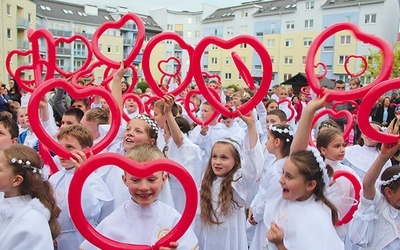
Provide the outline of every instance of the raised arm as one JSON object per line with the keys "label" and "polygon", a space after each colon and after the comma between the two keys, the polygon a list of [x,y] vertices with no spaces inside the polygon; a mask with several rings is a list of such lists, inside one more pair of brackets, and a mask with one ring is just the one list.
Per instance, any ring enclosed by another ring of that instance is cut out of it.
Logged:
{"label": "raised arm", "polygon": [[252,111],[245,115],[244,115],[240,113],[240,118],[246,123],[248,130],[247,132],[249,137],[250,149],[253,149],[256,145],[258,141],[258,135],[256,127],[255,120],[253,114],[253,112]]}
{"label": "raised arm", "polygon": [[124,76],[128,69],[129,68],[124,68],[124,64],[125,63],[121,62],[120,67],[116,72],[113,77],[111,88],[112,88],[112,94],[118,104],[121,113],[123,112],[123,108],[122,91],[121,83]]}
{"label": "raised arm", "polygon": [[291,152],[295,152],[298,151],[307,149],[309,139],[312,122],[314,116],[316,111],[323,107],[327,105],[326,101],[327,95],[326,95],[321,98],[317,97],[309,102],[304,109],[299,122],[294,139],[291,145]]}
{"label": "raised arm", "polygon": [[167,121],[168,125],[172,138],[174,142],[177,146],[179,149],[182,145],[183,143],[183,136],[181,131],[179,127],[174,118],[171,110],[174,103],[174,97],[169,94],[164,96],[164,113],[166,116]]}
{"label": "raised arm", "polygon": [[400,140],[395,144],[382,144],[381,152],[380,153],[374,162],[368,170],[363,180],[363,194],[364,198],[368,200],[372,200],[374,199],[376,190],[375,189],[375,183],[379,176],[383,167],[388,160],[396,153],[399,148],[400,144]]}

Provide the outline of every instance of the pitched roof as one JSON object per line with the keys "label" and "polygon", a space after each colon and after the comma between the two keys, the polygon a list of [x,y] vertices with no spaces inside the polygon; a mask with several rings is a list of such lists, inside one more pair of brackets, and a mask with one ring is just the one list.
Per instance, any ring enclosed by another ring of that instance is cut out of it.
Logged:
{"label": "pitched roof", "polygon": [[365,5],[369,4],[380,3],[385,2],[385,0],[328,0],[320,7],[323,8],[339,8],[353,6]]}

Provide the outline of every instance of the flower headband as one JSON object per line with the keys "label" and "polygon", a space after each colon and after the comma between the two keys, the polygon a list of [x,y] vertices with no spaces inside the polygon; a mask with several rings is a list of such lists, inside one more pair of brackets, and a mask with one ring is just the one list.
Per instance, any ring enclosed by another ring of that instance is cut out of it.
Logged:
{"label": "flower headband", "polygon": [[311,148],[311,151],[316,160],[319,165],[320,171],[322,172],[322,176],[324,184],[325,184],[325,188],[328,187],[329,183],[329,177],[327,171],[326,165],[323,159],[318,150]]}
{"label": "flower headband", "polygon": [[34,173],[36,173],[40,174],[43,181],[47,181],[48,180],[48,176],[44,174],[42,169],[32,166],[30,161],[25,161],[25,163],[22,159],[18,159],[14,157],[12,158],[11,158],[10,162],[14,164],[17,164],[25,168],[30,170]]}
{"label": "flower headband", "polygon": [[231,144],[235,149],[238,153],[240,157],[241,161],[243,159],[242,156],[241,152],[241,148],[239,144],[237,142],[227,139],[219,139],[218,141],[217,139],[215,143],[219,142],[223,142]]}
{"label": "flower headband", "polygon": [[[294,133],[294,131],[290,129],[290,127],[282,129],[281,128],[277,128],[277,127],[271,124],[270,126],[269,124],[269,129],[273,131],[278,132],[280,134],[287,134],[292,137],[293,137]],[[288,142],[291,140],[288,138],[286,138],[286,142]]]}
{"label": "flower headband", "polygon": [[390,179],[385,181],[381,181],[381,185],[384,186],[390,185],[390,184],[400,178],[400,173],[399,173],[395,175]]}
{"label": "flower headband", "polygon": [[152,119],[148,116],[143,114],[140,114],[133,118],[144,120],[142,121],[144,121],[150,125],[154,131],[158,134],[158,127],[154,120]]}

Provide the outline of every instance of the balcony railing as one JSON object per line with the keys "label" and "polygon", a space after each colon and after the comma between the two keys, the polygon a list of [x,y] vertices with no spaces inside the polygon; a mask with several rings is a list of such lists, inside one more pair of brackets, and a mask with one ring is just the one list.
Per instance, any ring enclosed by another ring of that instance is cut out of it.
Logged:
{"label": "balcony railing", "polygon": [[84,32],[76,32],[75,34],[83,35],[85,37],[90,40],[92,39],[93,34]]}
{"label": "balcony railing", "polygon": [[70,48],[58,47],[56,49],[56,54],[63,55],[71,55],[71,50]]}
{"label": "balcony railing", "polygon": [[86,57],[87,55],[87,51],[83,50],[74,50],[74,56],[79,57]]}
{"label": "balcony railing", "polygon": [[126,45],[132,46],[133,44],[133,39],[128,38],[124,38],[123,40],[123,44]]}
{"label": "balcony railing", "polygon": [[20,29],[28,29],[29,27],[29,20],[26,18],[18,17],[17,20],[17,28]]}
{"label": "balcony railing", "polygon": [[72,31],[57,30],[55,29],[49,29],[52,33],[54,36],[63,37],[70,37],[72,35]]}
{"label": "balcony railing", "polygon": [[29,48],[29,41],[23,40],[18,40],[17,43],[17,49],[28,50]]}

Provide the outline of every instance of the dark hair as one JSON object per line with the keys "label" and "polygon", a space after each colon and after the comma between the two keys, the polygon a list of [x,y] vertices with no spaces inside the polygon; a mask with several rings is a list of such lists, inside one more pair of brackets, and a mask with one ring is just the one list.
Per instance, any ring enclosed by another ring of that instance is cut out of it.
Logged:
{"label": "dark hair", "polygon": [[[381,181],[385,181],[389,180],[395,175],[399,174],[400,172],[400,166],[398,165],[393,165],[384,170],[382,174],[381,175]],[[387,187],[394,191],[398,190],[400,186],[400,178],[396,180],[387,185],[381,185],[380,190],[381,192],[387,200],[387,197],[384,191],[385,188]]]}
{"label": "dark hair", "polygon": [[[283,133],[285,132],[280,133],[277,131],[276,131],[269,129],[270,134],[271,133],[273,137],[281,140],[282,145],[280,149],[280,152],[283,156],[284,157],[288,156],[290,152],[290,147],[293,140],[293,135],[291,135],[288,133]],[[286,129],[292,131],[293,131],[290,125],[284,124],[276,124],[272,126],[275,127],[278,129],[284,130]]]}
{"label": "dark hair", "polygon": [[183,117],[174,117],[175,121],[179,127],[182,133],[187,134],[188,136],[188,134],[191,129],[189,122]]}
{"label": "dark hair", "polygon": [[321,130],[322,127],[333,128],[337,128],[335,129],[341,130],[341,128],[337,122],[335,120],[331,119],[327,119],[327,120],[322,121],[319,126],[318,129],[318,131]]}
{"label": "dark hair", "polygon": [[321,152],[321,149],[322,147],[327,148],[330,142],[338,136],[343,136],[341,131],[335,128],[332,128],[324,130],[318,132],[316,140],[316,145],[319,151]]}
{"label": "dark hair", "polygon": [[287,121],[287,117],[285,112],[283,110],[279,109],[275,109],[270,111],[266,114],[269,115],[275,115],[282,121],[280,122],[284,122]]}
{"label": "dark hair", "polygon": [[265,106],[266,110],[271,103],[275,103],[278,104],[278,102],[274,99],[269,99],[265,104]]}
{"label": "dark hair", "polygon": [[79,123],[84,115],[84,113],[81,109],[77,108],[74,108],[73,107],[69,108],[69,109],[65,111],[63,115],[68,116],[74,116]]}
{"label": "dark hair", "polygon": [[126,81],[121,81],[121,86],[123,82],[127,87],[128,88],[124,91],[122,91],[122,95],[123,94],[127,91],[128,91],[128,90],[130,86],[130,84]]}
{"label": "dark hair", "polygon": [[82,102],[87,109],[89,109],[90,103],[89,98],[85,98],[81,99],[72,99],[71,102],[71,106],[76,102],[80,101],[81,102]]}
{"label": "dark hair", "polygon": [[4,112],[0,112],[0,124],[4,124],[3,125],[8,132],[10,133],[11,137],[11,139],[18,138],[19,134],[19,128],[17,124],[13,118],[12,119],[12,114],[6,111],[2,111]]}

